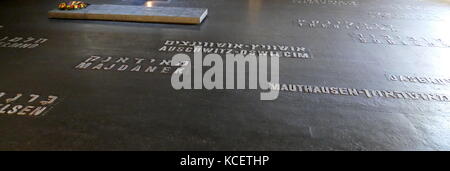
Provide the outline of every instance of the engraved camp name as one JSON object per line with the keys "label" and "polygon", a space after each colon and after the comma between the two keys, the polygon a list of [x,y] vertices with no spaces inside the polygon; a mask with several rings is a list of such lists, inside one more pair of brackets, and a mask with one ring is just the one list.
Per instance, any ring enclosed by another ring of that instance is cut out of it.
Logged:
{"label": "engraved camp name", "polygon": [[56,102],[59,96],[51,95],[27,94],[25,93],[9,93],[0,91],[0,117],[9,115],[26,116],[35,117],[40,116],[52,108],[52,107]]}
{"label": "engraved camp name", "polygon": [[443,21],[445,20],[441,17],[437,15],[430,14],[426,14],[414,13],[410,14],[400,13],[380,12],[369,12],[368,14],[371,18],[382,19],[390,19],[409,20],[416,20],[435,21]]}
{"label": "engraved camp name", "polygon": [[388,5],[386,8],[390,9],[399,10],[414,10],[416,11],[418,10],[431,11],[436,9],[434,7],[426,6],[409,5],[403,4],[390,4],[392,5]]}
{"label": "engraved camp name", "polygon": [[360,43],[369,44],[373,44],[394,45],[412,46],[427,47],[431,47],[450,48],[450,45],[447,40],[443,40],[442,38],[429,38],[417,36],[402,36],[389,34],[377,35],[373,34],[355,33],[351,33],[348,35],[354,39],[352,40],[354,40]]}
{"label": "engraved camp name", "polygon": [[358,22],[343,20],[315,20],[301,19],[301,18],[297,20],[299,28],[314,28],[333,30],[366,30],[373,31],[371,30],[384,31],[391,31],[395,32],[399,30],[392,25],[388,24],[372,23]]}
{"label": "engraved camp name", "polygon": [[30,49],[38,47],[47,41],[49,39],[44,38],[28,37],[1,36],[0,37],[0,48],[13,48],[26,49]]}
{"label": "engraved camp name", "polygon": [[80,70],[105,71],[125,72],[142,73],[152,73],[171,74],[174,72],[181,72],[180,70],[176,70],[181,67],[188,64],[188,61],[183,62],[172,65],[171,59],[161,59],[149,58],[133,57],[135,58],[127,57],[122,57],[100,56],[91,56],[86,58],[86,59],[75,66],[75,69]]}
{"label": "engraved camp name", "polygon": [[376,98],[374,97],[381,98],[394,99],[413,100],[432,101],[445,102],[450,102],[450,97],[449,95],[429,93],[424,93],[400,91],[378,90],[365,89],[345,88],[334,87],[320,86],[307,85],[293,84],[279,84],[269,83],[269,89],[274,90],[290,92],[309,94],[315,94],[343,96],[351,96],[356,97],[360,96],[368,98]]}
{"label": "engraved camp name", "polygon": [[429,84],[442,85],[450,85],[450,78],[440,78],[422,77],[413,76],[401,75],[394,75],[386,74],[386,76],[387,80],[392,81],[398,82],[415,83]]}
{"label": "engraved camp name", "polygon": [[[410,3],[415,5],[403,4],[398,4],[394,3],[390,4],[390,3],[377,2],[377,5],[372,5],[368,4],[366,5],[370,5],[368,9],[375,11],[381,11],[385,10],[396,11],[402,10],[406,12],[432,12],[436,10],[439,10],[439,6],[432,5],[426,4],[428,5],[418,5],[414,3]],[[411,1],[413,0],[409,0],[407,1]]]}
{"label": "engraved camp name", "polygon": [[359,5],[359,1],[345,0],[292,0],[293,3],[298,4],[310,6],[326,5],[327,6],[350,6],[355,7]]}
{"label": "engraved camp name", "polygon": [[[197,52],[221,54],[238,54],[247,55],[251,54],[256,56],[263,55],[270,57],[281,57],[290,58],[309,59],[313,58],[310,52],[307,48],[298,46],[273,45],[259,44],[244,44],[240,43],[220,42],[212,42],[190,41],[166,40],[161,48],[157,49],[161,52],[165,52],[188,53]],[[203,48],[194,48],[194,46],[200,46]]]}

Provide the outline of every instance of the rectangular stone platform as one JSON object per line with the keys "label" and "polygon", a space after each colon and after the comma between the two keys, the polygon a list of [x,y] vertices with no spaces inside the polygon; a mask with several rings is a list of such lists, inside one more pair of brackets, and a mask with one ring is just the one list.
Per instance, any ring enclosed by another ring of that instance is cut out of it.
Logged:
{"label": "rectangular stone platform", "polygon": [[78,10],[61,10],[57,9],[49,11],[48,14],[49,18],[70,19],[97,20],[127,21],[138,22],[147,22],[168,23],[191,24],[200,24],[204,19],[207,15],[209,9],[197,8],[167,7],[151,7],[139,6],[117,5],[89,5],[87,8]]}

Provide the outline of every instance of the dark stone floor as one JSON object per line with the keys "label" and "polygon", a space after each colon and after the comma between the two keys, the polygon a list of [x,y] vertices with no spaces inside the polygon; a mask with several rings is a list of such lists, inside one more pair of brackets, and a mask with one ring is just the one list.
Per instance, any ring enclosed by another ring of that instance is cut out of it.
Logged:
{"label": "dark stone floor", "polygon": [[[209,8],[209,15],[201,25],[184,25],[97,21],[65,20],[47,19],[47,12],[57,6],[54,0],[29,1],[23,0],[8,0],[0,5],[0,46],[0,110],[0,150],[450,150],[450,91],[450,37],[449,30],[450,2],[445,0],[353,0],[319,1],[297,0],[177,0],[152,2],[154,6],[193,7]],[[362,94],[355,96],[326,93],[308,93],[281,91],[277,101],[259,101],[259,90],[174,90],[170,83],[171,74],[162,73],[161,66],[152,73],[125,71],[110,71],[75,68],[91,56],[112,57],[116,59],[121,57],[153,59],[157,63],[171,58],[176,52],[164,52],[159,50],[167,40],[238,43],[250,45],[271,45],[305,47],[312,58],[306,59],[280,57],[280,83],[380,91],[384,97],[367,97]],[[120,0],[88,0],[92,4],[144,5],[146,1]],[[38,106],[46,108],[40,116],[29,116]]]}

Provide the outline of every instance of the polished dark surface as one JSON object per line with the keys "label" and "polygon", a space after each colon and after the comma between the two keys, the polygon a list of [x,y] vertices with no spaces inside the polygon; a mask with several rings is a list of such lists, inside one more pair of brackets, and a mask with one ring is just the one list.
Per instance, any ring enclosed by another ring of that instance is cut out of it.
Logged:
{"label": "polished dark surface", "polygon": [[[0,40],[6,36],[46,38],[46,42],[35,48],[0,48],[0,92],[23,93],[34,93],[59,96],[58,103],[42,116],[34,117],[0,114],[0,150],[450,150],[450,103],[446,102],[322,95],[281,92],[277,101],[259,101],[259,91],[249,90],[174,90],[170,83],[170,74],[121,72],[81,71],[73,68],[91,55],[137,58],[170,59],[174,53],[157,51],[166,40],[176,40],[300,46],[308,48],[313,55],[313,59],[280,58],[280,78],[282,83],[286,83],[382,90],[391,90],[450,94],[450,85],[427,84],[389,81],[385,75],[404,75],[443,78],[450,78],[450,48],[444,44],[419,46],[414,44],[362,43],[357,39],[358,34],[407,38],[412,37],[450,41],[450,2],[445,0],[355,0],[356,4],[350,3],[326,4],[306,4],[301,0],[175,0],[164,2],[154,2],[154,6],[209,8],[209,15],[201,25],[180,25],[100,21],[56,20],[47,18],[47,11],[56,7],[55,1],[49,0],[36,1],[10,0],[1,3],[0,13]],[[340,28],[300,27],[298,19],[324,21],[337,20],[395,26],[395,30]],[[120,0],[89,0],[89,4],[104,4],[144,5],[146,1]]]}

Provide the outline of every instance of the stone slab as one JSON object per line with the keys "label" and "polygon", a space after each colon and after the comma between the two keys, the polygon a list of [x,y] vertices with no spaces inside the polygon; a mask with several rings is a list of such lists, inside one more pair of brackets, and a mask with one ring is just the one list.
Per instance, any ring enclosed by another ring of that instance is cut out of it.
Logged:
{"label": "stone slab", "polygon": [[55,9],[48,12],[49,18],[70,19],[97,20],[127,21],[138,22],[147,22],[168,23],[191,24],[200,24],[204,20],[208,13],[208,9],[196,8],[172,7],[148,7],[142,6],[120,5],[91,5],[86,8],[79,10],[63,10]]}

